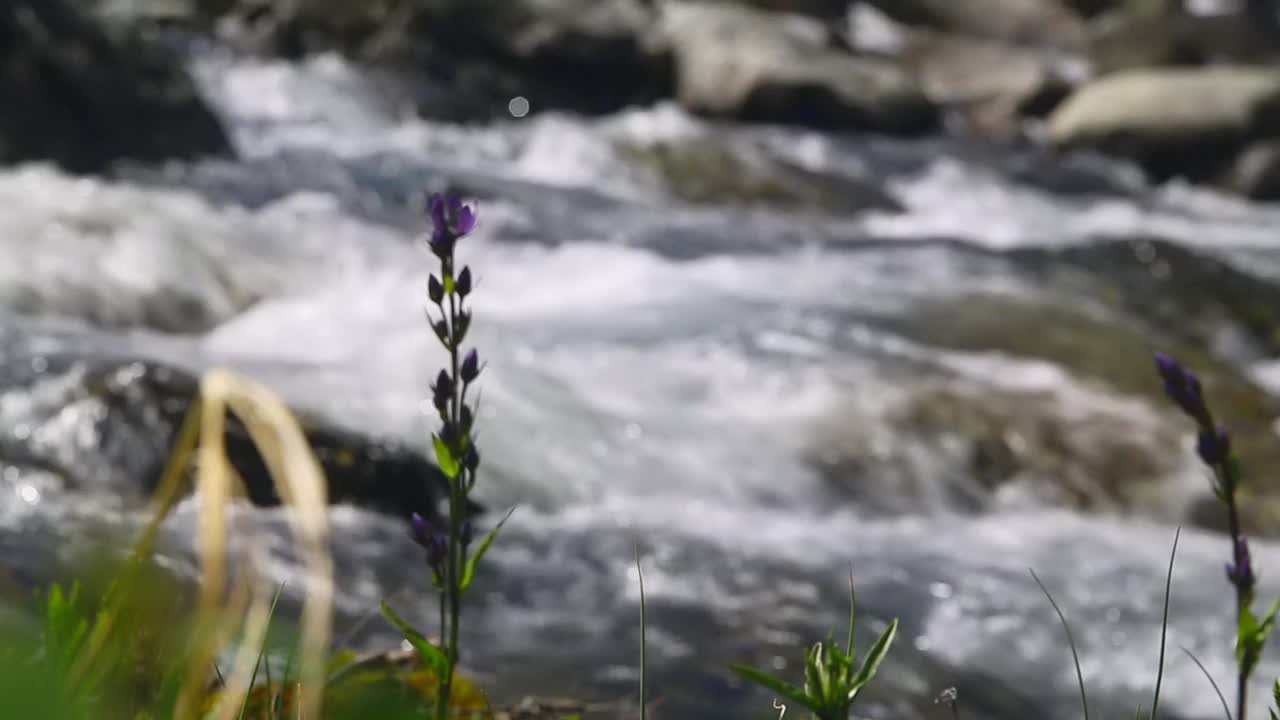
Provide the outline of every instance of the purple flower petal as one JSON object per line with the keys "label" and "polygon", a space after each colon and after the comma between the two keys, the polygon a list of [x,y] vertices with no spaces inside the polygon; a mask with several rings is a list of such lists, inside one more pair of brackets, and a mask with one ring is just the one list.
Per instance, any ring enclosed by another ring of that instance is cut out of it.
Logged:
{"label": "purple flower petal", "polygon": [[429,204],[431,219],[434,226],[437,232],[447,229],[446,210],[446,202],[444,196],[439,193],[433,193],[429,199]]}
{"label": "purple flower petal", "polygon": [[460,208],[455,216],[455,231],[459,236],[469,234],[475,228],[477,216],[474,210],[468,206],[464,206]]}

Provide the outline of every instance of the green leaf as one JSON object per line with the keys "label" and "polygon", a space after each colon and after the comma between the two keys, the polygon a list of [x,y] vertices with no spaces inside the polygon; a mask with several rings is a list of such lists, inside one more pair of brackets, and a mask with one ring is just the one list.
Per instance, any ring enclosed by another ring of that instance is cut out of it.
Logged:
{"label": "green leaf", "polygon": [[1264,616],[1256,633],[1261,643],[1265,643],[1265,641],[1274,628],[1277,614],[1280,610],[1280,599],[1277,599],[1270,607]]}
{"label": "green leaf", "polygon": [[740,676],[772,691],[791,701],[804,706],[815,712],[819,711],[818,704],[803,691],[773,676],[749,666],[737,664],[731,664],[730,669]]}
{"label": "green leaf", "polygon": [[[264,637],[258,653],[248,687],[250,691],[246,693],[242,701],[238,717],[242,720],[246,717],[252,690],[256,684],[259,669],[263,667],[267,649],[267,639]],[[278,605],[279,600],[286,584],[282,582],[276,590],[269,609],[267,621],[269,625]],[[268,694],[273,686],[270,675],[270,665],[269,660],[266,665]]]}
{"label": "green leaf", "polygon": [[480,560],[487,551],[502,527],[514,511],[516,507],[512,507],[498,524],[488,532],[475,551],[467,560],[464,569],[459,587],[460,591],[465,591],[471,583]]}
{"label": "green leaf", "polygon": [[880,636],[869,652],[853,681],[848,697],[851,701],[855,694],[875,676],[895,637],[898,626],[898,620],[894,619]]}
{"label": "green leaf", "polygon": [[439,680],[451,677],[449,660],[444,652],[431,643],[418,631],[411,626],[404,620],[384,601],[381,605],[381,614],[398,629],[401,633],[419,652],[428,666]]}
{"label": "green leaf", "polygon": [[1280,608],[1280,598],[1269,609],[1260,622],[1255,619],[1251,611],[1247,608],[1242,612],[1237,643],[1237,655],[1241,672],[1246,675],[1251,673],[1260,659],[1267,639],[1274,628],[1276,615]]}
{"label": "green leaf", "polygon": [[433,435],[432,438],[437,463],[442,472],[452,481],[457,479],[460,469],[460,465],[457,459],[453,455],[450,449],[438,435]]}
{"label": "green leaf", "polygon": [[804,693],[814,699],[823,697],[823,688],[819,664],[819,654],[821,650],[821,643],[813,645],[806,655],[804,673],[805,680]]}
{"label": "green leaf", "polygon": [[1237,660],[1242,666],[1249,650],[1250,641],[1257,629],[1257,621],[1250,608],[1246,606],[1239,611],[1237,630],[1236,655]]}

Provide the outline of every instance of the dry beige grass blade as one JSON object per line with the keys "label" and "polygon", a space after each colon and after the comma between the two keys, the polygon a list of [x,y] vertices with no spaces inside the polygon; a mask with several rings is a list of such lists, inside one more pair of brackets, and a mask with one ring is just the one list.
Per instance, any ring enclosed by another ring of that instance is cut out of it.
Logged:
{"label": "dry beige grass blade", "polygon": [[[232,718],[248,691],[254,661],[266,630],[270,599],[261,582],[256,582],[246,619],[231,603],[232,614],[219,611],[227,581],[227,510],[239,482],[225,450],[225,429],[228,410],[240,418],[265,462],[280,497],[290,506],[293,531],[302,551],[307,577],[306,597],[302,617],[300,683],[302,690],[300,713],[306,718],[319,718],[323,696],[326,653],[330,639],[333,589],[332,564],[328,549],[327,492],[322,471],[291,412],[274,394],[260,385],[224,369],[212,369],[202,379],[190,423],[198,412],[199,443],[196,485],[200,502],[199,537],[202,580],[191,663],[175,715],[181,719],[198,717],[213,658],[228,627],[245,619],[245,633],[230,677],[220,696],[218,718]],[[191,431],[184,423],[184,431],[161,486],[156,515],[139,545],[148,544],[164,515],[171,509],[183,458],[177,456],[190,452]],[[251,562],[241,581],[257,581]],[[245,539],[251,554],[258,545],[252,536]]]}

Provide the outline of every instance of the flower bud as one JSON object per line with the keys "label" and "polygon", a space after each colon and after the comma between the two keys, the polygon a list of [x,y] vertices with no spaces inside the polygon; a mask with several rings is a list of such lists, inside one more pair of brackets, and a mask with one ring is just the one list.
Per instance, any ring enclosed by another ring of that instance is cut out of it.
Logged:
{"label": "flower bud", "polygon": [[446,411],[449,402],[452,398],[453,388],[453,383],[447,371],[443,369],[439,373],[433,388],[433,403],[437,410],[442,413]]}
{"label": "flower bud", "polygon": [[464,310],[460,310],[455,322],[454,329],[453,342],[460,346],[463,343],[470,325],[471,319],[471,314]]}
{"label": "flower bud", "polygon": [[474,441],[468,443],[468,445],[464,452],[462,460],[463,466],[470,472],[474,474],[480,462],[480,456],[476,448]]}
{"label": "flower bud", "polygon": [[1252,590],[1256,582],[1256,577],[1253,570],[1247,540],[1242,536],[1237,540],[1233,549],[1234,562],[1227,565],[1226,570],[1227,577],[1232,584],[1246,593]]}
{"label": "flower bud", "polygon": [[1211,466],[1217,465],[1226,460],[1230,453],[1230,438],[1224,426],[1219,424],[1213,432],[1201,431],[1197,441],[1197,452],[1204,463]]}
{"label": "flower bud", "polygon": [[428,319],[434,333],[440,342],[447,347],[449,343],[449,328],[447,323],[442,319],[437,321]]}
{"label": "flower bud", "polygon": [[480,371],[477,350],[473,349],[468,352],[463,361],[459,372],[461,379],[464,384],[468,384],[472,382],[477,378]]}
{"label": "flower bud", "polygon": [[444,296],[444,288],[439,279],[433,274],[429,276],[428,287],[428,294],[432,302],[438,305],[442,303]]}
{"label": "flower bud", "polygon": [[464,298],[471,293],[472,285],[472,275],[469,267],[464,266],[457,278],[455,282],[456,289],[459,295]]}
{"label": "flower bud", "polygon": [[1155,356],[1155,363],[1164,385],[1164,391],[1186,414],[1199,421],[1203,421],[1209,415],[1204,403],[1200,381],[1194,373],[1186,369],[1171,356],[1159,351]]}
{"label": "flower bud", "polygon": [[429,524],[421,514],[414,512],[411,517],[411,530],[410,535],[414,540],[425,547],[429,541],[431,533]]}

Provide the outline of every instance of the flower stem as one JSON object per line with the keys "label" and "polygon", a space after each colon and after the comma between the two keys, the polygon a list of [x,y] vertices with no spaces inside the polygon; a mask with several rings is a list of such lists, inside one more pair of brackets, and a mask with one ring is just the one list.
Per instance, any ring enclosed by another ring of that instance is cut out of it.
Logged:
{"label": "flower stem", "polygon": [[450,451],[459,462],[457,474],[450,482],[448,571],[445,586],[449,609],[448,638],[446,652],[449,662],[449,676],[442,680],[441,691],[442,703],[447,709],[452,683],[452,677],[459,660],[459,630],[461,609],[460,596],[462,553],[460,538],[462,504],[461,499],[464,474],[461,464],[463,445],[461,421],[460,371],[458,325],[458,302],[453,280],[453,259],[451,254],[444,262],[444,270],[448,291],[450,342],[449,346],[452,383],[448,417],[451,428]]}

